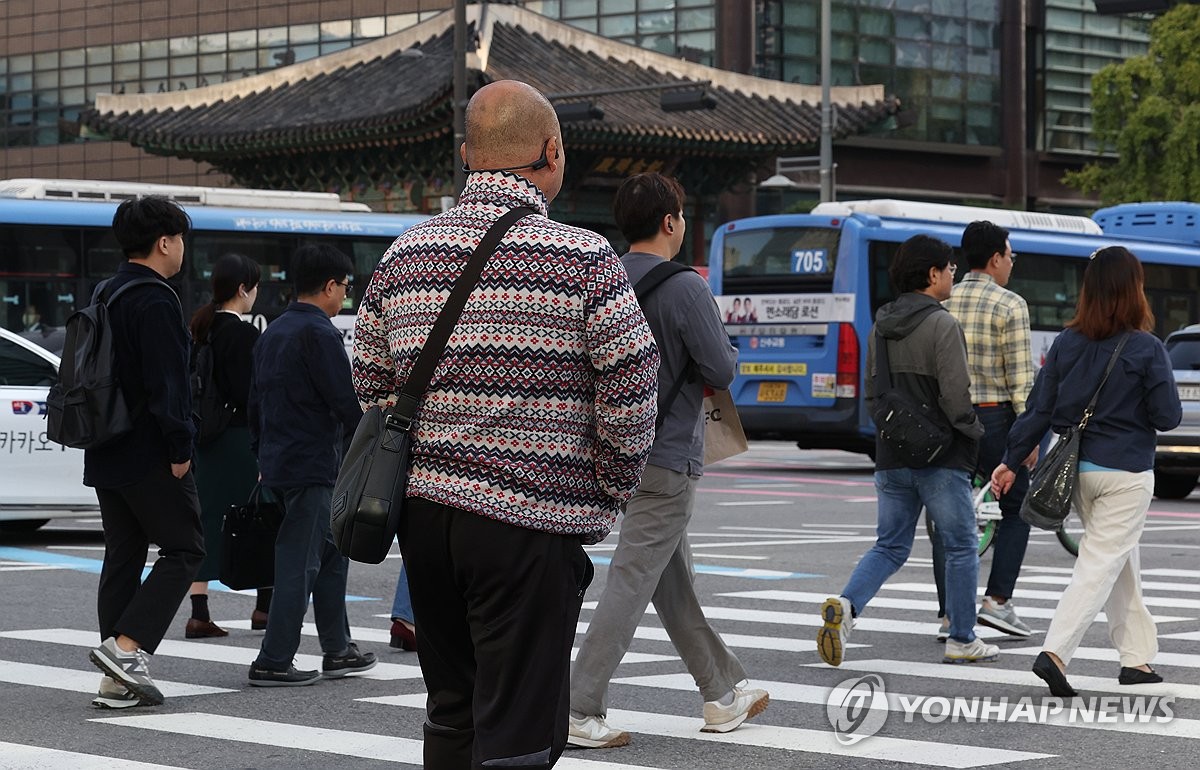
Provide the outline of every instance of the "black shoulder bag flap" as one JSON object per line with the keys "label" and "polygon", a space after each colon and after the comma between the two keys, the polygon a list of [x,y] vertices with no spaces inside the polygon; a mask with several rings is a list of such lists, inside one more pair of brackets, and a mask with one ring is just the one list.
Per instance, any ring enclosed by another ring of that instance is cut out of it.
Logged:
{"label": "black shoulder bag flap", "polygon": [[[673,276],[681,272],[690,271],[695,272],[692,268],[677,262],[666,260],[652,268],[632,287],[640,305],[645,311],[647,299],[660,285]],[[660,405],[656,419],[656,432],[661,429],[670,410],[685,383],[694,380],[696,367],[695,361],[689,358],[688,363],[673,384]]]}
{"label": "black shoulder bag flap", "polygon": [[[879,436],[896,454],[907,468],[923,468],[934,462],[953,443],[954,433],[937,404],[924,403],[900,388],[893,387],[886,339],[876,327],[876,364],[875,397],[872,414]],[[923,316],[942,308],[933,305],[924,311]]]}
{"label": "black shoulder bag flap", "polygon": [[1078,424],[1069,428],[1038,463],[1031,476],[1029,488],[1020,508],[1020,517],[1030,525],[1047,530],[1059,530],[1070,513],[1072,498],[1078,475],[1078,460],[1082,433],[1094,411],[1100,392],[1112,371],[1129,337],[1128,331],[1115,347],[1099,385],[1085,409]]}
{"label": "black shoulder bag flap", "polygon": [[334,489],[331,514],[332,536],[341,553],[354,561],[376,564],[383,561],[400,526],[408,478],[414,417],[450,335],[489,258],[504,235],[519,219],[536,212],[530,207],[517,207],[505,213],[484,235],[458,278],[423,347],[395,404],[386,410],[374,405],[364,413],[343,460]]}

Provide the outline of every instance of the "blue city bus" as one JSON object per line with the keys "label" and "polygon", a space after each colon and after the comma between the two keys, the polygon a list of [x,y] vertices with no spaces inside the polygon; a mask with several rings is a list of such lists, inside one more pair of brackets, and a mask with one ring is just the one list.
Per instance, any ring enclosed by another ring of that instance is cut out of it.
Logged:
{"label": "blue city bus", "polygon": [[[944,240],[958,250],[965,224],[983,218],[1007,228],[1017,259],[1009,287],[1025,298],[1030,308],[1035,366],[1039,366],[1055,335],[1073,315],[1086,260],[1099,247],[1124,244],[1145,264],[1146,288],[1160,336],[1197,321],[1200,281],[1200,247],[1194,238],[1187,242],[1105,233],[1095,221],[1079,217],[891,200],[821,204],[808,215],[789,214],[742,219],[719,226],[712,240],[708,278],[724,314],[728,333],[739,350],[738,372],[731,389],[743,424],[750,437],[794,440],[800,448],[874,453],[874,428],[864,403],[864,378],[867,343],[876,309],[894,298],[887,267],[900,244],[915,234],[928,234]],[[1123,221],[1133,221],[1139,204],[1128,204]]]}
{"label": "blue city bus", "polygon": [[[0,180],[0,325],[20,334],[24,318],[34,307],[44,326],[62,326],[74,310],[87,304],[97,283],[113,274],[124,258],[111,232],[112,217],[121,200],[151,194],[166,195],[183,205],[194,225],[185,242],[184,270],[170,281],[180,293],[186,315],[210,299],[211,264],[224,253],[237,252],[253,258],[262,268],[262,283],[251,318],[261,329],[282,311],[291,297],[290,256],[302,242],[328,243],[352,257],[357,286],[364,288],[383,252],[398,235],[427,216],[372,213],[365,205],[341,202],[336,194],[248,190],[76,180]],[[334,323],[346,334],[352,326],[356,299],[352,298]]]}

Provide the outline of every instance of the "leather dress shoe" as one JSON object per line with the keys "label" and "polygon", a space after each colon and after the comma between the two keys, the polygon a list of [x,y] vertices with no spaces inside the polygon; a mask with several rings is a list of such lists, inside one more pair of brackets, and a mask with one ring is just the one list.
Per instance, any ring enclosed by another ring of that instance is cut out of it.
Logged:
{"label": "leather dress shoe", "polygon": [[400,621],[394,620],[391,628],[389,646],[393,648],[397,648],[406,651],[417,651],[417,641],[415,632],[411,630]]}
{"label": "leather dress shoe", "polygon": [[1065,698],[1075,697],[1079,694],[1070,685],[1065,675],[1046,652],[1040,652],[1032,667],[1032,672],[1047,683],[1053,696]]}
{"label": "leather dress shoe", "polygon": [[228,631],[219,627],[210,620],[199,620],[191,617],[187,622],[185,630],[185,638],[189,639],[206,638],[216,638],[228,636]]}
{"label": "leather dress shoe", "polygon": [[1121,667],[1118,679],[1120,685],[1149,684],[1162,682],[1164,678],[1152,669],[1148,672],[1132,667]]}
{"label": "leather dress shoe", "polygon": [[268,618],[268,613],[256,609],[252,612],[251,619],[251,630],[266,630]]}

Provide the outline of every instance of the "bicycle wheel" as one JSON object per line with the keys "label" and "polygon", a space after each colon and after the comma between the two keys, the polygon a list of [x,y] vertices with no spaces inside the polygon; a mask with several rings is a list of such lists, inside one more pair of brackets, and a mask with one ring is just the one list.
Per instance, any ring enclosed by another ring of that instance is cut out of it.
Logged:
{"label": "bicycle wheel", "polygon": [[1055,531],[1056,536],[1061,545],[1074,557],[1078,556],[1079,547],[1078,540],[1064,528]]}
{"label": "bicycle wheel", "polygon": [[994,541],[997,527],[1002,515],[998,502],[991,491],[989,483],[985,483],[976,490],[973,500],[979,537],[978,553],[981,557],[990,548]]}

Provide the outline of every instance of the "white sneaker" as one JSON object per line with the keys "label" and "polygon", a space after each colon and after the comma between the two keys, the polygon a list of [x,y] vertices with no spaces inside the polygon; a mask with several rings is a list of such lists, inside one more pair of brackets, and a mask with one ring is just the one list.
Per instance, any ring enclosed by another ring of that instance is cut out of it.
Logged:
{"label": "white sneaker", "polygon": [[769,696],[766,691],[759,689],[745,689],[735,686],[733,690],[734,700],[728,707],[716,701],[705,702],[703,708],[705,724],[700,731],[710,733],[724,733],[732,731],[748,719],[762,713],[769,705]]}
{"label": "white sneaker", "polygon": [[569,716],[569,730],[567,743],[572,746],[583,748],[612,748],[626,746],[631,742],[629,733],[612,728],[607,724],[603,716],[589,716],[581,718]]}
{"label": "white sneaker", "polygon": [[853,624],[851,602],[842,596],[828,598],[821,607],[821,615],[824,625],[818,630],[817,641],[818,651],[823,661],[832,666],[839,666],[844,658],[845,646]]}
{"label": "white sneaker", "polygon": [[138,706],[140,702],[138,696],[128,690],[111,677],[103,676],[100,682],[97,696],[91,702],[95,708],[120,709]]}
{"label": "white sneaker", "polygon": [[968,643],[960,642],[952,638],[947,638],[945,651],[943,663],[970,663],[995,661],[998,657],[999,649],[998,645],[988,644],[977,637],[972,641]]}

